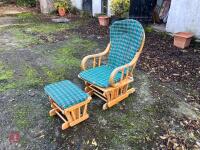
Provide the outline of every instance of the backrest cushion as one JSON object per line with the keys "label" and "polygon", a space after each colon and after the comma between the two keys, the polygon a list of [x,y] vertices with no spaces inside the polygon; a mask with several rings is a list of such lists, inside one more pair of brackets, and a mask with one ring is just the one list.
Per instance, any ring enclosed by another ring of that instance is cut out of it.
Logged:
{"label": "backrest cushion", "polygon": [[142,40],[144,36],[144,30],[142,26],[138,21],[131,19],[125,19],[127,20],[118,21],[114,22],[110,28],[110,35],[111,47],[108,59],[108,65],[114,68],[124,65],[130,62],[134,57],[136,53],[139,49],[142,43]]}

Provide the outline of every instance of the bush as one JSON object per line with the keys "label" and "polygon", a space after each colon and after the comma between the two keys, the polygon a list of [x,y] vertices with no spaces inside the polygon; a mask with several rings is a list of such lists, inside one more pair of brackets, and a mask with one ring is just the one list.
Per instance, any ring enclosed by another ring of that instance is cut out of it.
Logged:
{"label": "bush", "polygon": [[25,6],[32,7],[36,6],[36,0],[16,0],[16,4],[20,6]]}
{"label": "bush", "polygon": [[78,8],[74,7],[72,7],[70,12],[75,15],[80,15],[80,10]]}
{"label": "bush", "polygon": [[63,7],[64,8],[69,12],[71,11],[72,5],[71,0],[54,0],[54,6],[57,10],[59,7]]}
{"label": "bush", "polygon": [[111,3],[111,10],[114,15],[118,17],[122,17],[123,18],[128,16],[130,4],[130,0],[112,0]]}

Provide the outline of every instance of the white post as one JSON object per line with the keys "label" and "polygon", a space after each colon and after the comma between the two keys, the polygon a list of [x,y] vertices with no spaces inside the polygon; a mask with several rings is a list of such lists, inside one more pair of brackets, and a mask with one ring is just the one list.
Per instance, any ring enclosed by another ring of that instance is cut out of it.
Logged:
{"label": "white post", "polygon": [[93,0],[92,3],[92,12],[94,17],[97,13],[98,14],[102,13],[102,5],[101,0]]}
{"label": "white post", "polygon": [[108,0],[108,8],[107,15],[110,16],[112,15],[111,8],[111,0]]}
{"label": "white post", "polygon": [[73,6],[79,9],[80,10],[82,10],[82,2],[83,4],[82,0],[71,0]]}

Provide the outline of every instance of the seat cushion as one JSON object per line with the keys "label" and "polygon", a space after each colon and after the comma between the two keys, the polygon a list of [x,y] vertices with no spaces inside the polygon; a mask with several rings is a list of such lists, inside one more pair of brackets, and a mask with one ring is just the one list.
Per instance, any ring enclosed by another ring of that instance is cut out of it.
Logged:
{"label": "seat cushion", "polygon": [[45,93],[53,99],[61,108],[65,109],[69,107],[79,103],[86,100],[89,96],[88,94],[87,94],[74,84],[71,81],[65,80],[63,81],[62,81],[45,86],[44,91],[45,89]]}
{"label": "seat cushion", "polygon": [[[105,65],[102,66],[90,69],[83,71],[79,74],[79,77],[83,79],[84,80],[88,81],[88,82],[97,86],[103,87],[105,88],[110,86],[109,79],[111,74],[114,69],[112,67]],[[121,73],[119,73],[115,76],[114,80],[115,82],[119,81],[121,77]]]}

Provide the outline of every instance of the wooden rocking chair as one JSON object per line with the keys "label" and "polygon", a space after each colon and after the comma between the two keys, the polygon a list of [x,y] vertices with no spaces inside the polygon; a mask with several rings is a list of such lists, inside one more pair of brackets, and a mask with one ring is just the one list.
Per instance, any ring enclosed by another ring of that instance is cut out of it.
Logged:
{"label": "wooden rocking chair", "polygon": [[[131,93],[135,92],[135,88],[130,88],[128,87],[131,82],[133,82],[133,71],[135,67],[144,45],[145,38],[145,34],[144,30],[142,26],[138,21],[131,19],[125,19],[127,20],[117,21],[110,27],[110,42],[104,52],[97,54],[87,56],[82,59],[81,68],[84,70],[79,74],[79,78],[85,81],[85,91],[91,95],[95,94],[96,95],[106,102],[103,106],[103,110],[113,106],[128,97]],[[86,70],[86,65],[89,59],[93,59],[93,68]],[[108,60],[106,65],[102,65],[103,56],[108,56]]]}

